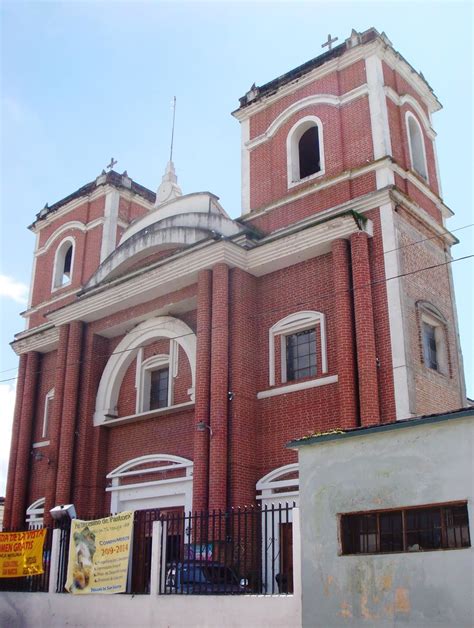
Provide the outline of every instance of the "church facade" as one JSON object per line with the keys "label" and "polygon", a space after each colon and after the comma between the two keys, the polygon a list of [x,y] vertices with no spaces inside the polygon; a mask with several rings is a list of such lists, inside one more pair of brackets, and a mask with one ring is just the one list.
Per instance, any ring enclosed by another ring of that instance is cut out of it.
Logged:
{"label": "church facade", "polygon": [[56,504],[73,503],[80,518],[128,509],[206,510],[298,499],[297,455],[284,444],[315,433],[375,425],[463,407],[466,403],[450,265],[450,250],[456,239],[445,227],[451,212],[442,199],[431,115],[442,107],[425,79],[395,50],[385,35],[371,29],[356,34],[318,57],[260,87],[252,85],[233,114],[242,128],[242,216],[232,220],[212,192],[182,193],[171,161],[156,194],[123,174],[110,170],[55,204],[41,210],[30,228],[36,235],[30,303],[26,312],[27,328],[12,343],[20,362],[4,520],[4,528],[39,525]]}

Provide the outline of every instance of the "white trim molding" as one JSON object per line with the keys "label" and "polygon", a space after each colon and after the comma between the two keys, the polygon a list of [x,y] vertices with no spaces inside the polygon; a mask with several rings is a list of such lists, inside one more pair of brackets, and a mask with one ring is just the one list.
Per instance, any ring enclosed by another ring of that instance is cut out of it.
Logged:
{"label": "white trim molding", "polygon": [[322,377],[293,384],[285,385],[263,391],[257,392],[257,399],[264,399],[272,397],[301,391],[302,390],[313,388],[325,385],[337,383],[338,381],[338,375],[331,375],[333,376]]}
{"label": "white trim molding", "polygon": [[262,134],[253,138],[252,140],[248,139],[244,142],[242,137],[243,144],[249,149],[252,149],[267,141],[273,137],[281,126],[292,116],[302,110],[310,106],[323,104],[338,107],[368,94],[368,86],[364,84],[341,96],[330,94],[318,94],[305,97],[290,105],[273,120]]}
{"label": "white trim molding", "polygon": [[383,73],[382,60],[377,54],[373,54],[365,59],[367,79],[369,90],[369,105],[374,157],[375,161],[386,156],[391,156],[392,152],[386,98],[383,86],[384,82]]}
{"label": "white trim molding", "polygon": [[410,375],[407,357],[408,349],[406,345],[405,329],[402,302],[402,288],[400,279],[399,250],[398,240],[395,223],[393,203],[385,203],[380,208],[380,219],[385,271],[390,337],[396,413],[396,419],[401,420],[412,417],[409,385]]}
{"label": "white trim molding", "polygon": [[241,122],[241,203],[242,207],[241,212],[242,215],[250,211],[250,152],[248,146],[250,134],[250,122],[248,119]]}
{"label": "white trim molding", "polygon": [[432,140],[434,140],[437,134],[432,127],[430,119],[417,100],[412,96],[408,94],[404,94],[400,96],[389,86],[384,86],[384,90],[387,97],[395,104],[400,107],[408,103],[416,112],[420,119],[428,136]]}
{"label": "white trim molding", "polygon": [[170,316],[162,316],[149,319],[140,324],[122,339],[109,359],[102,375],[99,386],[96,401],[96,408],[94,416],[94,426],[103,425],[112,419],[116,424],[118,419],[116,410],[121,383],[127,369],[136,357],[140,349],[160,338],[168,338],[175,341],[184,351],[190,364],[192,381],[191,394],[191,400],[194,400],[195,377],[196,371],[196,336],[190,327],[180,320]]}
{"label": "white trim molding", "polygon": [[[328,369],[327,362],[325,316],[323,313],[314,311],[301,311],[287,316],[280,320],[271,327],[269,331],[269,385],[274,386],[276,381],[275,372],[275,346],[276,338],[279,336],[281,340],[281,379],[282,383],[286,383],[286,354],[285,341],[287,336],[296,332],[319,328],[319,339],[321,358],[321,373],[326,374]],[[264,393],[257,393],[260,395]]]}

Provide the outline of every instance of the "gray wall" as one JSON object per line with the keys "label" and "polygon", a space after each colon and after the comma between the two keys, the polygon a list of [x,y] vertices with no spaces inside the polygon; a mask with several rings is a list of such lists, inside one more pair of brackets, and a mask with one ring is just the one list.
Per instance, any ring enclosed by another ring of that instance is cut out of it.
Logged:
{"label": "gray wall", "polygon": [[377,434],[369,434],[303,446],[299,450],[300,472],[300,499],[302,534],[302,560],[303,626],[329,628],[343,626],[368,626],[382,628],[401,625],[419,627],[470,628],[474,625],[473,592],[474,548],[364,556],[341,556],[338,535],[338,513],[438,503],[467,499],[471,538],[473,543],[473,457],[474,421],[472,417],[394,430]]}

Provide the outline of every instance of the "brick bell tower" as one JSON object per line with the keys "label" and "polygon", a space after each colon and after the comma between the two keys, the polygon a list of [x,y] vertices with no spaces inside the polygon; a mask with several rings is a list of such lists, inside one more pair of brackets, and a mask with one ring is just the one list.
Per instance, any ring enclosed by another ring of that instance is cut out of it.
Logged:
{"label": "brick bell tower", "polygon": [[270,235],[292,226],[301,228],[317,216],[326,221],[352,210],[365,225],[361,232],[332,244],[334,274],[332,288],[339,303],[336,307],[340,413],[348,420],[359,413],[362,423],[395,420],[465,406],[466,398],[449,261],[451,246],[458,241],[446,229],[446,220],[453,214],[442,200],[432,115],[442,107],[429,85],[392,46],[386,35],[372,28],[362,33],[353,31],[347,40],[312,60],[259,87],[254,84],[240,100],[240,107],[233,114],[241,123],[242,183],[242,221]]}

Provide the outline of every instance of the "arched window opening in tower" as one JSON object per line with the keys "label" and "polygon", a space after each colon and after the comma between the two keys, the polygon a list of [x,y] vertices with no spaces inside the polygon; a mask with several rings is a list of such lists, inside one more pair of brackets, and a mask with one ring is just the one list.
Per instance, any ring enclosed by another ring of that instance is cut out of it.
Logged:
{"label": "arched window opening in tower", "polygon": [[71,276],[72,258],[73,247],[72,244],[68,247],[64,259],[63,273],[62,282],[64,284],[70,281]]}
{"label": "arched window opening in tower", "polygon": [[312,126],[304,132],[299,141],[298,147],[299,159],[299,175],[301,179],[316,173],[320,171],[320,160],[319,137],[318,126]]}
{"label": "arched window opening in tower", "polygon": [[427,174],[427,170],[423,134],[420,125],[413,115],[407,113],[407,119],[411,165],[413,169],[422,177],[426,180],[428,178]]}

